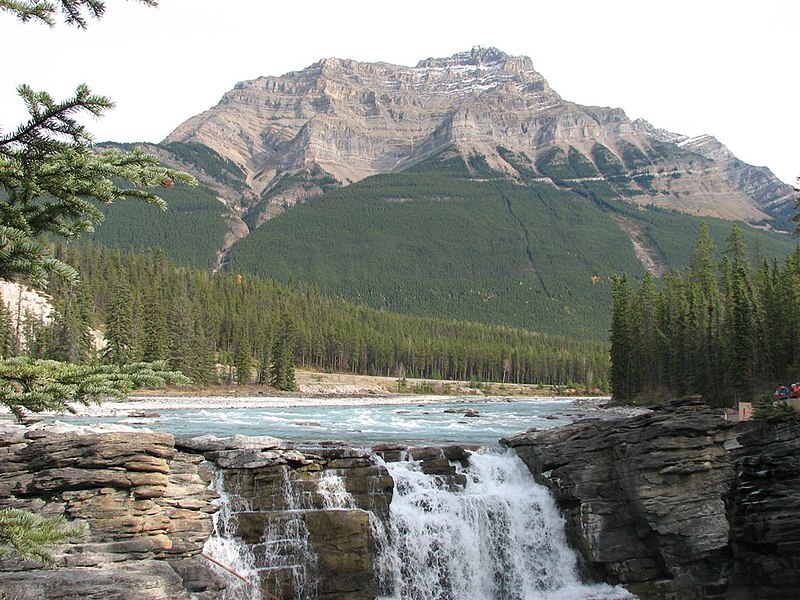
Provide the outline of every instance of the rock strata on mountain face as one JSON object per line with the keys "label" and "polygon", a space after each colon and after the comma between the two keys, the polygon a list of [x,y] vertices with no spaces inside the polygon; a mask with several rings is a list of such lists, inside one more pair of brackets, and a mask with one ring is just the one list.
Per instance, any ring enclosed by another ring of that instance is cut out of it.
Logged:
{"label": "rock strata on mountain face", "polygon": [[95,433],[9,427],[0,432],[0,506],[27,509],[46,515],[62,515],[72,522],[87,524],[87,535],[62,546],[55,555],[57,569],[43,569],[31,564],[6,563],[0,574],[0,599],[9,600],[86,598],[167,600],[184,599],[210,600],[219,596],[221,584],[200,554],[211,530],[214,496],[208,489],[208,473],[201,464],[202,456],[175,451],[172,434],[135,431]]}
{"label": "rock strata on mountain face", "polygon": [[537,480],[551,489],[566,518],[568,535],[582,554],[588,571],[605,582],[621,583],[645,600],[696,600],[800,597],[798,553],[800,546],[798,515],[800,491],[800,425],[733,424],[698,401],[685,400],[662,407],[648,414],[616,421],[587,421],[556,429],[528,432],[505,440],[524,460]]}
{"label": "rock strata on mountain face", "polygon": [[532,174],[557,185],[564,179],[619,181],[621,176],[634,201],[724,218],[758,221],[769,218],[767,211],[782,215],[793,202],[791,187],[780,182],[768,169],[743,164],[719,143],[707,143],[654,128],[645,121],[631,121],[621,109],[579,105],[560,98],[526,56],[510,56],[494,48],[477,48],[445,58],[427,58],[413,67],[328,58],[296,72],[239,82],[216,106],[182,123],[166,138],[165,144],[202,144],[238,166],[245,175],[245,186],[236,192],[250,211],[248,222],[257,225],[309,196],[377,174],[400,171],[452,147],[465,159],[479,154],[490,168],[520,182]]}

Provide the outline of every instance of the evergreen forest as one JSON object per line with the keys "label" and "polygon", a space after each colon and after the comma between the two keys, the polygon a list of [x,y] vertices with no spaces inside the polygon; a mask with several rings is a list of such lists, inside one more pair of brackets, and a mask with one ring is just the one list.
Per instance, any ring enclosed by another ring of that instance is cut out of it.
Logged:
{"label": "evergreen forest", "polygon": [[615,278],[613,284],[613,309],[611,335],[612,393],[618,400],[629,401],[639,396],[667,393],[675,398],[696,393],[717,406],[732,406],[770,392],[777,384],[800,380],[800,246],[782,261],[748,250],[741,229],[733,226],[719,255],[708,225],[703,224],[698,228],[691,259],[687,268],[668,274],[659,285],[647,274],[637,286],[625,275]]}
{"label": "evergreen forest", "polygon": [[[74,286],[54,276],[48,288],[55,305],[55,315],[50,324],[10,314],[0,303],[0,351],[4,357],[19,352],[23,341],[30,356],[85,364],[99,361],[120,364],[142,361],[165,361],[169,368],[183,372],[200,385],[218,382],[265,383],[292,388],[292,372],[273,368],[276,363],[318,370],[390,376],[583,386],[606,389],[608,380],[608,351],[606,342],[539,334],[518,328],[398,314],[363,306],[341,298],[324,296],[315,286],[290,286],[251,275],[178,266],[162,252],[128,253],[95,245],[56,246],[55,256],[79,269],[82,281]],[[96,351],[91,329],[102,331],[108,345]]]}
{"label": "evergreen forest", "polygon": [[[610,326],[612,274],[625,272],[638,281],[646,272],[625,230],[635,230],[663,270],[681,269],[691,260],[692,235],[701,219],[684,213],[640,206],[624,199],[606,180],[558,180],[556,186],[540,181],[540,176],[522,163],[514,165],[527,181],[512,181],[507,174],[490,170],[480,155],[465,158],[453,152],[446,152],[401,173],[375,176],[313,198],[268,221],[232,247],[228,264],[238,272],[252,273],[286,282],[313,284],[326,294],[347,297],[357,302],[390,311],[511,326],[551,334],[606,340]],[[744,235],[750,245],[760,244],[765,256],[784,257],[794,246],[789,237],[746,227]],[[730,226],[730,221],[707,219],[713,238],[722,244]]]}

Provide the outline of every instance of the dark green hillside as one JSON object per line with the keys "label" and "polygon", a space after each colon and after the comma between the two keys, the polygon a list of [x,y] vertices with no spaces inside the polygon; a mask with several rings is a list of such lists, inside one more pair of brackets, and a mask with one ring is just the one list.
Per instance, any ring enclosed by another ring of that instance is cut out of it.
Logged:
{"label": "dark green hillside", "polygon": [[156,192],[168,202],[168,209],[163,212],[153,206],[134,201],[120,201],[112,205],[101,207],[106,216],[105,221],[97,226],[94,234],[85,236],[84,240],[91,240],[107,246],[136,251],[159,248],[179,264],[206,268],[216,267],[216,255],[223,242],[227,227],[223,215],[224,207],[209,190],[203,187],[191,188],[184,186],[160,189]]}
{"label": "dark green hillside", "polygon": [[[609,275],[624,272],[638,278],[645,272],[629,240],[615,220],[621,217],[641,230],[656,256],[674,269],[686,263],[699,219],[679,213],[642,209],[624,201],[604,182],[576,183],[573,191],[538,182],[521,185],[499,177],[474,155],[466,161],[450,151],[402,173],[377,176],[315,198],[268,222],[234,246],[229,259],[232,270],[250,272],[284,281],[313,282],[327,294],[341,294],[375,307],[416,314],[511,325],[544,332],[606,339],[609,327],[610,303]],[[766,254],[783,256],[792,249],[792,239],[765,235],[762,246]],[[579,155],[554,156],[545,166],[571,172],[584,167]],[[713,234],[721,241],[728,234],[729,222],[711,220]],[[610,160],[604,169],[613,170]],[[594,154],[603,155],[602,146]]]}
{"label": "dark green hillside", "polygon": [[224,158],[215,151],[202,144],[196,143],[171,142],[159,146],[163,149],[167,150],[173,154],[180,160],[193,166],[216,180],[237,190],[245,188],[245,181],[246,177],[243,171],[231,160]]}
{"label": "dark green hillside", "polygon": [[[321,295],[315,287],[286,286],[252,276],[177,267],[160,252],[130,254],[89,244],[79,247],[57,246],[55,254],[78,268],[83,279],[75,289],[55,277],[47,290],[53,297],[57,315],[51,326],[36,322],[26,323],[25,336],[27,346],[35,357],[62,359],[66,354],[86,363],[97,358],[84,337],[69,334],[89,325],[103,330],[111,347],[124,350],[127,361],[164,360],[202,384],[229,378],[241,363],[257,367],[259,381],[263,381],[282,322],[286,316],[295,324],[297,336],[294,354],[296,365],[319,370],[390,376],[548,384],[605,388],[608,378],[608,346],[605,341],[568,339],[507,327],[396,314]],[[0,332],[10,330],[9,314],[0,320]],[[215,372],[214,363],[225,365]]]}
{"label": "dark green hillside", "polygon": [[617,268],[641,275],[643,268],[632,253],[628,239],[600,209],[580,196],[543,184],[520,186],[508,181],[472,182],[450,174],[452,164],[434,161],[426,170],[374,177],[310,201],[265,224],[233,248],[230,268],[288,280],[315,282],[325,293],[346,295],[376,307],[397,311],[519,326],[535,330],[605,338],[610,298],[607,279]]}
{"label": "dark green hillside", "polygon": [[[618,198],[607,183],[600,181],[575,183],[573,191],[583,197],[591,200],[606,212],[627,219],[645,229],[648,245],[670,270],[677,270],[683,268],[690,261],[697,228],[701,222],[706,222],[718,248],[723,248],[731,228],[731,221],[709,217],[696,217],[682,212],[655,207],[642,208]],[[766,232],[742,224],[743,236],[748,247],[759,250],[765,257],[784,257],[793,251],[796,239],[789,235]]]}

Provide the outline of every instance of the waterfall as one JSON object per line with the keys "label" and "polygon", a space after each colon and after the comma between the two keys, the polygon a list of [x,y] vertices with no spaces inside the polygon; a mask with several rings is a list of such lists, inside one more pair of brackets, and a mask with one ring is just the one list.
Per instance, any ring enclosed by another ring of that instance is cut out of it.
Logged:
{"label": "waterfall", "polygon": [[[575,574],[576,556],[566,543],[563,521],[548,490],[536,483],[523,463],[512,451],[472,453],[463,464],[455,462],[455,476],[424,474],[422,462],[404,454],[399,462],[385,462],[375,455],[372,459],[388,470],[395,484],[387,522],[369,511],[369,528],[376,555],[373,563],[380,600],[628,600],[636,598],[620,587],[583,585]],[[353,496],[348,490],[352,475],[345,469],[331,468],[294,473],[285,464],[270,477],[274,487],[259,487],[259,498],[244,498],[253,487],[253,476],[237,471],[216,470],[212,487],[220,496],[220,509],[214,517],[214,530],[204,552],[250,583],[220,569],[228,584],[224,600],[259,600],[269,598],[315,600],[322,591],[318,566],[324,561],[314,548],[317,533],[308,533],[307,520],[318,511],[353,512],[379,496]],[[249,544],[237,527],[245,522]],[[241,482],[250,476],[249,487]]]}
{"label": "waterfall", "polygon": [[326,470],[320,477],[317,482],[317,492],[321,498],[324,509],[347,508],[356,508],[356,502],[354,497],[347,490],[343,478],[333,470]]}
{"label": "waterfall", "polygon": [[206,463],[214,475],[210,488],[219,496],[216,502],[220,509],[212,516],[213,526],[211,535],[204,545],[203,554],[211,560],[214,567],[226,582],[226,588],[221,600],[262,600],[262,595],[258,587],[258,573],[252,548],[235,535],[235,526],[232,517],[236,512],[247,511],[250,507],[247,499],[238,494],[238,490],[226,489],[223,471],[217,468],[211,463]]}
{"label": "waterfall", "polygon": [[[309,494],[296,490],[288,476],[288,471],[284,466],[281,504],[285,510],[253,511],[249,500],[242,495],[236,478],[226,477],[224,471],[212,466],[214,477],[210,488],[219,495],[217,502],[220,508],[213,517],[213,532],[203,548],[205,553],[227,584],[221,600],[263,600],[282,597],[283,588],[291,589],[298,600],[311,600],[316,597],[316,582],[311,576],[317,559],[309,540],[309,533],[302,516],[303,511],[309,510]],[[242,539],[237,528],[237,517],[243,514],[263,515],[264,528],[259,543],[249,544]]]}
{"label": "waterfall", "polygon": [[459,470],[467,479],[462,487],[440,476],[423,474],[418,463],[413,461],[385,463],[395,481],[395,492],[390,508],[390,542],[378,559],[386,600],[557,600],[636,598],[623,589],[606,586],[587,586],[580,583],[575,572],[576,556],[566,543],[562,518],[547,490],[536,483],[523,463],[511,450],[504,453],[476,453],[469,458],[469,466]]}

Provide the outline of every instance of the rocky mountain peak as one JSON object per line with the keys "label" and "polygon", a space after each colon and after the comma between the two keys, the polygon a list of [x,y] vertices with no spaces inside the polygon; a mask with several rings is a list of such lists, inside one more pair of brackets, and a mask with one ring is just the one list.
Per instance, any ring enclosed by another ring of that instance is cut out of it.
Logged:
{"label": "rocky mountain peak", "polygon": [[494,65],[504,62],[510,58],[507,54],[494,47],[475,46],[471,50],[457,53],[447,58],[428,58],[418,62],[417,68],[442,68],[458,66],[485,66]]}
{"label": "rocky mountain peak", "polygon": [[[622,170],[643,202],[704,214],[754,221],[767,220],[764,208],[794,205],[791,187],[781,184],[768,170],[743,164],[712,137],[696,139],[660,130],[642,120],[633,122],[619,109],[583,106],[562,100],[526,56],[511,56],[494,47],[479,47],[444,58],[428,58],[411,67],[327,57],[300,71],[243,82],[225,94],[217,106],[184,122],[164,141],[201,143],[234,163],[246,174],[246,188],[234,191],[228,203],[241,205],[255,226],[292,205],[333,185],[346,185],[372,175],[402,170],[451,147],[465,156],[482,155],[490,168],[520,180],[520,171],[500,154],[512,153],[526,164],[533,165],[543,180],[568,176],[575,160],[592,167],[581,167],[582,177],[619,176]],[[301,184],[287,186],[287,177],[300,174]]]}

